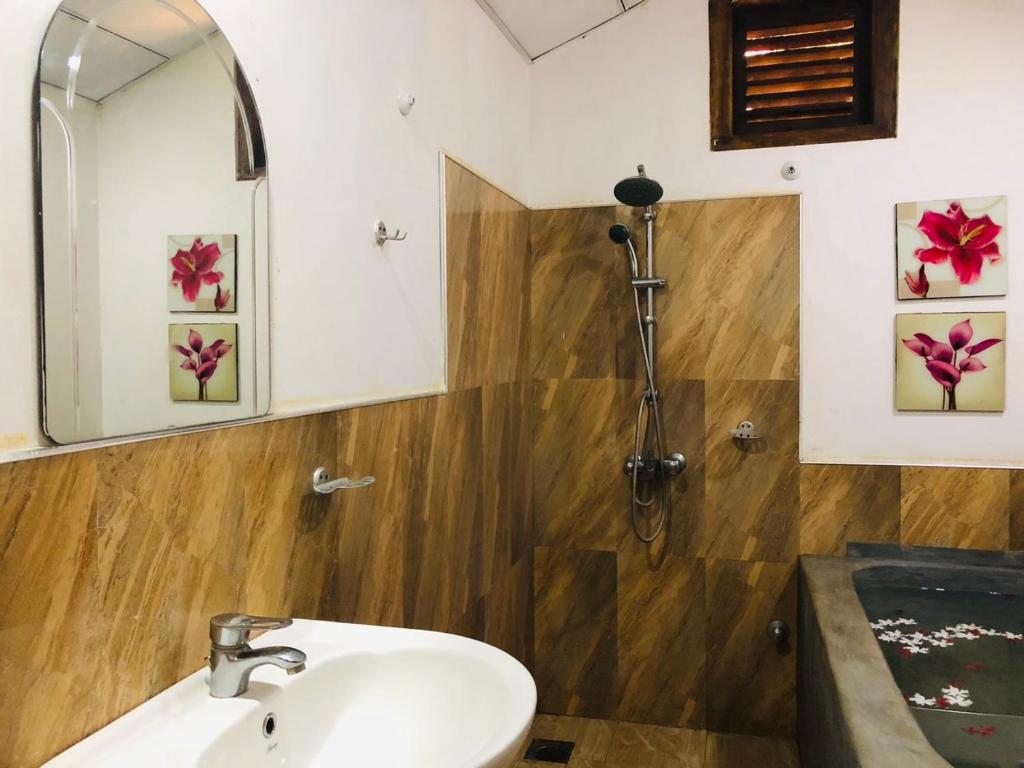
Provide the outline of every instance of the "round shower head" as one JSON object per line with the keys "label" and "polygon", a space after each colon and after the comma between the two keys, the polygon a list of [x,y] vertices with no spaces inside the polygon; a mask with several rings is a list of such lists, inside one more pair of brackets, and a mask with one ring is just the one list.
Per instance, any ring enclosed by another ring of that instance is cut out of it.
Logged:
{"label": "round shower head", "polygon": [[630,239],[630,233],[627,227],[622,224],[614,224],[609,230],[609,238],[615,243],[619,245],[625,245]]}
{"label": "round shower head", "polygon": [[647,177],[642,164],[638,169],[638,175],[624,179],[617,184],[614,189],[614,195],[622,204],[633,207],[645,207],[656,204],[662,197],[664,193],[662,186],[656,181]]}

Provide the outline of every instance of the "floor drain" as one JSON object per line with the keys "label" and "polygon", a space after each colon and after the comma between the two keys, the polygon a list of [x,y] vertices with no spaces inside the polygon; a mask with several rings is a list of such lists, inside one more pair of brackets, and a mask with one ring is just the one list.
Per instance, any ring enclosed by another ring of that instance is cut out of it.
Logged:
{"label": "floor drain", "polygon": [[558,764],[568,764],[575,746],[575,742],[544,739],[532,739],[524,757],[529,760],[541,761]]}

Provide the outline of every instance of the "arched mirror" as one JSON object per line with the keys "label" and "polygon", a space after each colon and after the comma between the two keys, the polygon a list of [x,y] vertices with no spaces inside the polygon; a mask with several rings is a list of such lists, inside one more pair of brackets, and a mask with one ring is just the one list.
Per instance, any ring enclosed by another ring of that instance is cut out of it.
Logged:
{"label": "arched mirror", "polygon": [[65,0],[55,12],[41,48],[38,81],[36,176],[44,430],[56,443],[71,443],[243,419],[265,414],[269,408],[269,312],[266,155],[256,104],[232,48],[209,15],[194,0]]}

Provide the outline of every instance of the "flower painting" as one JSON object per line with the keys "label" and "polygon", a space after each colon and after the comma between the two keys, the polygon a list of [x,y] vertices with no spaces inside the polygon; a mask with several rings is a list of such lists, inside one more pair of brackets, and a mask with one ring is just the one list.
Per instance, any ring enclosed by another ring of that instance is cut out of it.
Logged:
{"label": "flower painting", "polygon": [[168,270],[168,309],[173,312],[232,313],[236,311],[236,257],[237,237],[233,235],[184,235],[169,237],[167,250]]}
{"label": "flower painting", "polygon": [[969,296],[1004,296],[1007,291],[1007,201],[1005,196],[898,204],[896,209],[897,225],[897,295],[900,300],[943,298]]}
{"label": "flower painting", "polygon": [[169,328],[169,382],[171,399],[180,402],[238,402],[237,324],[171,324]]}
{"label": "flower painting", "polygon": [[903,411],[1000,411],[1004,410],[1006,326],[1005,312],[971,313],[906,314],[896,316],[896,409]]}

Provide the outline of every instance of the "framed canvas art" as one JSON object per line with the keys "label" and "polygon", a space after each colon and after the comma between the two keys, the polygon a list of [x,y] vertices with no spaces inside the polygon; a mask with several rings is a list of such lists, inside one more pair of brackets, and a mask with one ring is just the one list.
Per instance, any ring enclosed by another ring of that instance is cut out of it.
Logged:
{"label": "framed canvas art", "polygon": [[169,324],[169,383],[171,399],[177,402],[238,402],[237,324]]}
{"label": "framed canvas art", "polygon": [[975,296],[1004,296],[1007,292],[1007,197],[998,197],[953,199],[900,204],[896,205],[897,295],[899,300],[947,298]]}
{"label": "framed canvas art", "polygon": [[1003,312],[903,314],[896,316],[895,329],[896,364],[895,369],[895,404],[898,411],[977,411],[1000,412],[1004,410],[1005,390],[1006,317]]}
{"label": "framed canvas art", "polygon": [[237,263],[236,259],[237,235],[191,235],[169,236],[167,244],[168,274],[168,309],[172,312],[232,313],[236,311],[236,293]]}

